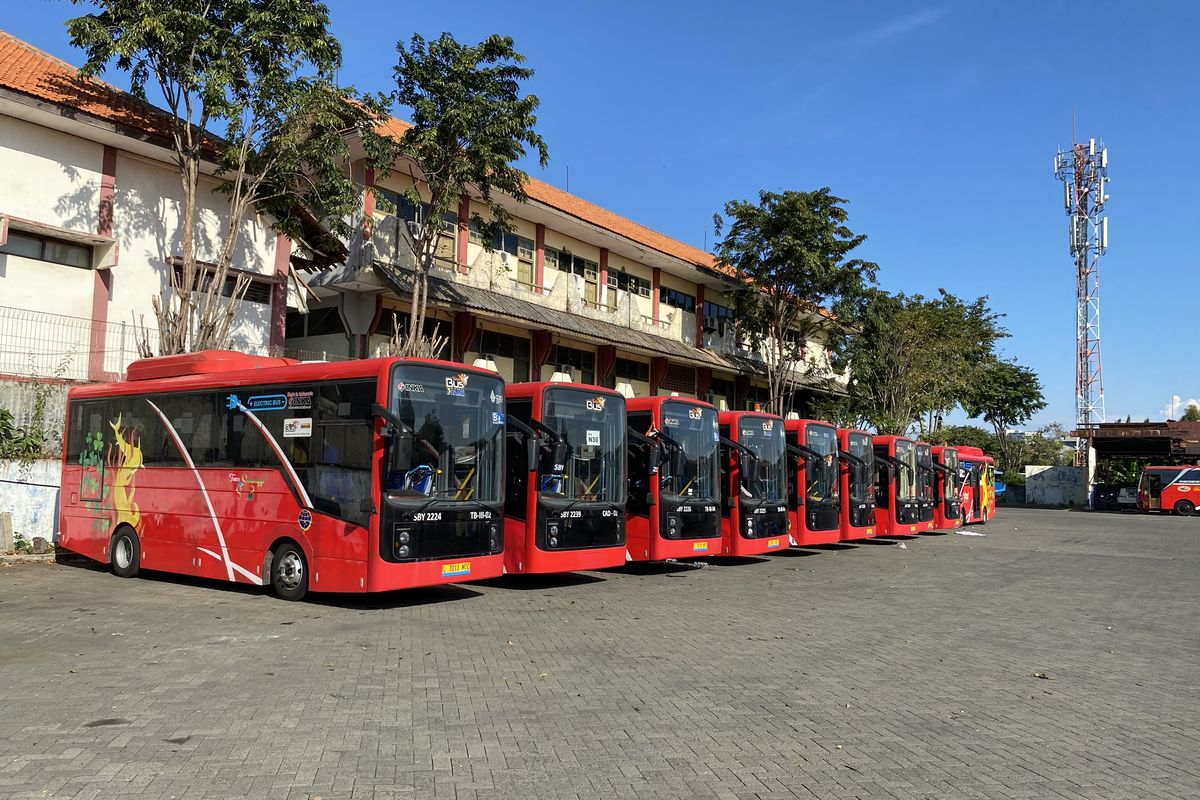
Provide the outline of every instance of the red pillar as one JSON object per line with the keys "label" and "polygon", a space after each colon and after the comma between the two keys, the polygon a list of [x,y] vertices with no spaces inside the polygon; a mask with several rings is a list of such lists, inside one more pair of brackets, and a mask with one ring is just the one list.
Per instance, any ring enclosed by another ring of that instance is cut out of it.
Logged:
{"label": "red pillar", "polygon": [[615,345],[601,345],[597,348],[595,377],[597,385],[612,388],[615,384],[613,378],[615,374]]}
{"label": "red pillar", "polygon": [[706,398],[711,389],[712,377],[712,369],[708,367],[699,367],[696,371],[696,393],[698,398],[702,400]]}
{"label": "red pillar", "polygon": [[375,180],[375,172],[373,168],[367,167],[364,172],[364,197],[363,201],[364,223],[369,231],[372,223],[373,215],[376,209]]}
{"label": "red pillar", "polygon": [[705,347],[704,313],[705,293],[705,286],[699,283],[696,288],[696,304],[694,309],[695,317],[695,347],[702,349]]}
{"label": "red pillar", "polygon": [[535,250],[534,273],[533,281],[536,293],[542,293],[544,284],[545,226],[542,224],[537,224],[535,230]]}
{"label": "red pillar", "polygon": [[[93,291],[89,345],[88,375],[91,380],[103,380],[114,377],[105,373],[104,358],[107,345],[108,305],[112,297],[112,269],[93,270]],[[101,179],[97,217],[96,234],[107,237],[113,236],[117,149],[106,145],[103,150]],[[119,254],[114,245],[113,263]]]}
{"label": "red pillar", "polygon": [[455,312],[453,327],[453,347],[452,360],[463,363],[466,353],[473,350],[473,346],[478,337],[478,319],[469,311]]}
{"label": "red pillar", "polygon": [[470,198],[464,194],[460,199],[458,211],[457,244],[457,263],[459,272],[465,274],[468,270],[468,250],[470,215]]}
{"label": "red pillar", "polygon": [[661,270],[658,268],[654,268],[652,274],[652,318],[655,323],[659,322],[660,290],[660,276]]}
{"label": "red pillar", "polygon": [[649,381],[650,396],[658,395],[662,382],[665,378],[668,363],[666,357],[652,357],[650,362]]}

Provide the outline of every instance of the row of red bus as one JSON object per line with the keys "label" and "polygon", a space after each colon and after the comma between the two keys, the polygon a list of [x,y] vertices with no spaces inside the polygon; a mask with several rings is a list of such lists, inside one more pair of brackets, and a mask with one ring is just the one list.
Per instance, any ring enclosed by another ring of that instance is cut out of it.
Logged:
{"label": "row of red bus", "polygon": [[69,395],[58,548],[109,564],[118,575],[131,576],[143,568],[270,586],[284,599],[300,599],[308,590],[334,592],[379,591],[491,578],[507,573],[541,573],[610,568],[632,561],[759,555],[786,548],[952,528],[992,517],[995,507],[992,461],[975,448],[945,447],[758,412],[725,411],[698,400],[664,396],[628,399],[608,388],[564,382],[506,384],[494,371],[441,361],[388,358],[335,363],[301,363],[221,351],[136,361],[125,382],[74,388]]}

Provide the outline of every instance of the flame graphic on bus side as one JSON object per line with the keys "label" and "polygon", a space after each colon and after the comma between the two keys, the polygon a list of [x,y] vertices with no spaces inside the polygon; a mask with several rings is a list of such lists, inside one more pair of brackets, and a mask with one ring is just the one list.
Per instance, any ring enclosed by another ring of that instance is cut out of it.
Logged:
{"label": "flame graphic on bus side", "polygon": [[140,509],[135,500],[136,486],[136,472],[144,466],[143,456],[134,430],[122,426],[122,415],[118,414],[117,420],[108,422],[115,435],[114,444],[110,446],[107,466],[112,471],[111,502],[117,513],[115,525],[128,524],[141,535],[141,518]]}

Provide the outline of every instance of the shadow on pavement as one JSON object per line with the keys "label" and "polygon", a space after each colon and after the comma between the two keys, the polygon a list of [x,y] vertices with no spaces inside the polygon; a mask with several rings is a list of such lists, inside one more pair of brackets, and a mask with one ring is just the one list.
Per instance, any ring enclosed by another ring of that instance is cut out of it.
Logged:
{"label": "shadow on pavement", "polygon": [[476,582],[477,585],[500,589],[522,591],[565,587],[590,584],[604,581],[606,579],[599,575],[580,572],[567,572],[563,573],[539,574],[512,574],[500,577]]}

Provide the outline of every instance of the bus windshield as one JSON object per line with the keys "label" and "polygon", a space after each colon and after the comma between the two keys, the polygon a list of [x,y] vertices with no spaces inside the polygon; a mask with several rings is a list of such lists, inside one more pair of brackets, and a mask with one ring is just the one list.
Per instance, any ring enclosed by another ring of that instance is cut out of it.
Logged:
{"label": "bus windshield", "polygon": [[933,463],[931,446],[918,444],[916,448],[916,460],[918,468],[917,477],[917,487],[918,497],[924,500],[931,500],[933,496]]}
{"label": "bus windshield", "polygon": [[805,461],[806,493],[808,500],[816,502],[828,501],[837,498],[839,486],[839,462],[837,458],[837,444],[836,429],[827,425],[808,424],[805,434],[805,443],[808,448],[820,454],[820,459],[810,456]]}
{"label": "bus windshield", "polygon": [[665,446],[663,463],[660,468],[660,488],[662,492],[680,497],[700,499],[714,499],[717,495],[720,465],[718,457],[719,439],[717,412],[713,409],[679,402],[664,402],[662,408],[663,432],[681,447]]}
{"label": "bus windshield", "polygon": [[872,481],[874,470],[874,456],[869,435],[860,433],[851,433],[848,437],[848,450],[849,454],[861,460],[863,464],[851,462],[850,467],[850,491],[853,496],[866,498],[873,494]]}
{"label": "bus windshield", "polygon": [[897,471],[897,482],[896,495],[898,500],[905,501],[915,500],[917,496],[916,491],[917,463],[915,445],[912,441],[897,440],[895,444],[895,457],[901,466]]}
{"label": "bus windshield", "polygon": [[455,501],[501,502],[504,419],[504,385],[501,379],[475,373],[457,372],[444,367],[406,364],[393,366],[390,383],[392,412],[413,431],[412,441],[406,463],[393,464],[386,486],[395,499],[427,497]]}
{"label": "bus windshield", "polygon": [[565,463],[554,464],[554,448],[543,448],[542,464],[539,470],[539,491],[546,495],[588,502],[623,502],[625,495],[625,449],[626,443],[624,399],[620,396],[596,393],[581,389],[552,387],[545,390],[541,423],[554,431],[566,448]]}
{"label": "bus windshield", "polygon": [[948,470],[945,474],[945,495],[952,498],[957,498],[959,494],[959,465],[957,451],[949,449],[943,450],[943,465]]}
{"label": "bus windshield", "polygon": [[771,501],[782,501],[785,496],[785,466],[786,444],[781,420],[759,417],[740,417],[738,431],[738,441],[752,453],[753,457],[745,453],[740,453],[740,493],[743,497]]}

